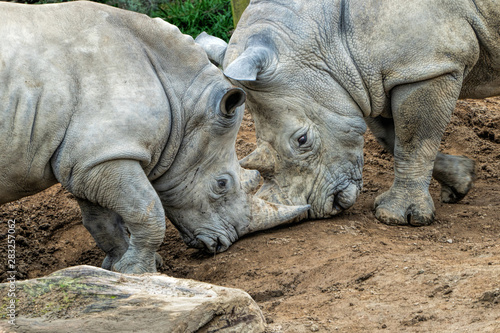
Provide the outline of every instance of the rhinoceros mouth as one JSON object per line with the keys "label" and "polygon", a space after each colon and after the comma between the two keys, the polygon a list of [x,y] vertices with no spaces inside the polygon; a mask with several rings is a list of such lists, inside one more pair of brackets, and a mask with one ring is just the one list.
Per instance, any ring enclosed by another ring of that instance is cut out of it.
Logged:
{"label": "rhinoceros mouth", "polygon": [[202,249],[209,253],[220,253],[225,251],[231,246],[233,242],[223,235],[213,236],[202,235],[198,235],[195,239],[196,244],[195,248]]}
{"label": "rhinoceros mouth", "polygon": [[312,209],[310,213],[310,218],[327,218],[338,214],[348,209],[353,206],[357,199],[360,191],[358,186],[354,183],[350,183],[341,189],[334,192],[326,196],[326,199],[322,208],[323,209]]}
{"label": "rhinoceros mouth", "polygon": [[218,253],[223,252],[229,248],[233,243],[226,237],[222,235],[215,235],[211,236],[202,234],[196,236],[184,228],[181,228],[180,233],[182,238],[184,242],[188,247],[206,251],[210,253]]}
{"label": "rhinoceros mouth", "polygon": [[354,203],[354,201],[346,201],[342,199],[340,195],[329,195],[326,199],[322,210],[311,210],[309,216],[310,219],[319,218],[328,218],[336,215],[351,207]]}
{"label": "rhinoceros mouth", "polygon": [[304,204],[306,203],[311,205],[311,209],[300,216],[295,220],[328,218],[334,216],[351,207],[356,201],[360,192],[361,185],[361,181],[353,181],[341,186],[337,185],[331,185],[329,191],[322,191],[326,186],[318,186],[317,191],[313,191],[307,198],[291,196],[280,189],[276,182],[268,181],[261,187],[261,190],[256,194],[262,199],[281,204]]}

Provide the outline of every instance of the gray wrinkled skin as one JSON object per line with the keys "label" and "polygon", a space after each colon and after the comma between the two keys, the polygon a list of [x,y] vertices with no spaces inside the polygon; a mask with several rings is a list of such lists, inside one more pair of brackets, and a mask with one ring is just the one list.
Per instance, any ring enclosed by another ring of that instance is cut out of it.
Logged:
{"label": "gray wrinkled skin", "polygon": [[0,197],[0,204],[33,194],[59,182],[79,200],[84,224],[106,255],[102,267],[126,273],[154,272],[161,259],[155,252],[163,240],[165,229],[165,212],[189,245],[215,252],[224,250],[242,234],[267,228],[294,218],[310,207],[289,208],[274,204],[268,204],[250,194],[258,182],[258,172],[241,170],[235,151],[235,140],[243,113],[244,91],[234,87],[208,59],[205,53],[189,36],[182,35],[177,28],[161,20],[90,2],[71,3],[37,6],[0,3]]}
{"label": "gray wrinkled skin", "polygon": [[[433,0],[413,1],[391,0],[316,0],[310,1],[252,0],[242,17],[224,54],[218,46],[211,50],[204,45],[221,45],[201,35],[197,41],[214,61],[223,63],[224,73],[248,92],[247,106],[255,119],[258,145],[257,151],[244,159],[242,165],[255,167],[264,175],[265,183],[259,194],[278,202],[309,203],[312,207],[310,217],[329,217],[353,204],[361,187],[362,151],[362,135],[365,129],[364,119],[378,140],[395,158],[393,186],[375,200],[376,218],[387,224],[427,225],[433,221],[435,209],[428,188],[432,175],[442,184],[442,201],[455,203],[467,194],[474,179],[474,162],[468,158],[437,153],[441,138],[458,98],[482,98],[500,94],[500,1],[494,0]],[[299,137],[306,133],[308,141],[299,145]]]}

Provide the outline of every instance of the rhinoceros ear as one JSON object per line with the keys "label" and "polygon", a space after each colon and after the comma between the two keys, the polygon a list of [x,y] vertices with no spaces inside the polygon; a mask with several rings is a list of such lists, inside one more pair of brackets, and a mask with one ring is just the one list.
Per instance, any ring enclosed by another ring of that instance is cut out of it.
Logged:
{"label": "rhinoceros ear", "polygon": [[221,100],[220,105],[220,109],[223,114],[227,116],[231,116],[234,115],[236,108],[240,106],[245,102],[246,98],[246,94],[242,89],[238,88],[231,88],[226,92]]}
{"label": "rhinoceros ear", "polygon": [[226,77],[239,81],[256,81],[258,77],[264,75],[267,71],[271,70],[272,65],[275,63],[275,58],[274,53],[271,48],[259,45],[250,46],[235,60],[230,64],[227,67],[224,71]]}
{"label": "rhinoceros ear", "polygon": [[205,32],[203,32],[195,38],[195,43],[199,45],[204,49],[208,56],[209,60],[217,66],[222,65],[227,47],[227,43],[223,40],[219,38],[210,35]]}

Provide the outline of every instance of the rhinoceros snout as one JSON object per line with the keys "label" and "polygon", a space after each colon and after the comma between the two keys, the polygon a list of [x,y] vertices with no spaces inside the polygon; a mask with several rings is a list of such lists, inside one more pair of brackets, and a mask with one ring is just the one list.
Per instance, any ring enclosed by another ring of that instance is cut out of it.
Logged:
{"label": "rhinoceros snout", "polygon": [[204,235],[198,235],[196,239],[197,246],[192,246],[199,249],[203,249],[210,253],[218,253],[226,251],[232,244],[230,240],[223,236],[220,236],[215,239]]}
{"label": "rhinoceros snout", "polygon": [[356,201],[360,192],[358,187],[354,184],[350,184],[349,186],[335,195],[334,202],[334,209],[341,210],[339,211],[345,210],[351,207]]}
{"label": "rhinoceros snout", "polygon": [[350,184],[344,189],[325,198],[323,206],[316,206],[316,209],[311,209],[309,218],[327,218],[338,214],[354,205],[358,197],[360,191],[358,187],[354,184]]}
{"label": "rhinoceros snout", "polygon": [[197,238],[192,238],[184,236],[186,235],[181,235],[184,242],[188,247],[193,248],[199,249],[203,249],[204,247],[203,243],[198,240]]}

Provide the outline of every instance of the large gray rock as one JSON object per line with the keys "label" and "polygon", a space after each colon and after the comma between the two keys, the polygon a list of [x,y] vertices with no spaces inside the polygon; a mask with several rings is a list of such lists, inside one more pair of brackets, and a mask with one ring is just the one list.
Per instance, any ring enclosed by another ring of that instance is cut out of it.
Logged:
{"label": "large gray rock", "polygon": [[[6,306],[0,307],[0,332],[116,332],[263,332],[265,328],[264,318],[258,306],[246,292],[238,289],[226,288],[192,280],[178,279],[159,274],[127,275],[85,265],[64,269],[42,278],[16,282],[16,325],[10,325],[6,319]],[[3,304],[8,304],[10,283],[2,283],[0,287],[0,299],[4,300]]]}

